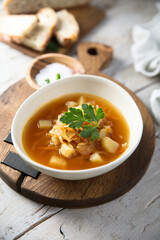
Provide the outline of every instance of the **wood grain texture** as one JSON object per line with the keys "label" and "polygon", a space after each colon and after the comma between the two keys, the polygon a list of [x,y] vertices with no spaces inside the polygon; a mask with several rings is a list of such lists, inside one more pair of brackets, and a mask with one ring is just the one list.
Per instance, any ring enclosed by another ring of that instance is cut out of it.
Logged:
{"label": "wood grain texture", "polygon": [[[10,151],[15,151],[13,146],[10,144],[8,144],[3,141],[8,134],[10,130],[12,121],[15,113],[24,100],[34,91],[32,89],[28,89],[28,87],[26,84],[27,92],[23,87],[23,92],[24,90],[26,94],[21,94],[22,92],[22,85],[21,81],[18,85],[14,85],[14,88],[9,88],[4,94],[0,96],[0,107],[1,111],[0,118],[0,133],[1,131],[0,138],[0,153],[1,151],[0,158],[0,162],[5,158],[6,154]],[[3,180],[11,187],[16,191],[20,192],[20,186],[22,181],[24,177],[24,175],[18,171],[15,170],[5,165],[0,164],[0,175]],[[16,97],[16,102],[15,99],[15,95]]]}
{"label": "wood grain texture", "polygon": [[78,45],[78,57],[80,61],[83,65],[85,69],[87,74],[94,74],[94,73],[103,69],[110,64],[112,58],[113,52],[113,48],[110,46],[105,45],[103,44],[92,42],[83,42]]}
{"label": "wood grain texture", "polygon": [[[70,9],[69,12],[70,12],[74,15],[78,22],[80,27],[80,34],[79,39],[80,39],[86,35],[90,31],[103,19],[104,19],[105,14],[103,10],[98,7],[90,5],[87,5],[87,6],[76,8]],[[4,42],[5,43],[11,47],[16,49],[27,55],[32,56],[30,57],[35,57],[45,53],[51,52],[53,51],[45,51],[41,52],[35,51],[25,46],[16,44],[17,43],[5,41],[4,39],[0,39],[0,41]],[[58,51],[58,53],[62,53],[65,54],[70,51],[73,46],[67,47],[63,47],[59,46]]]}
{"label": "wood grain texture", "polygon": [[112,200],[120,196],[125,193],[133,187],[141,178],[144,174],[149,164],[154,150],[155,140],[154,127],[152,119],[147,109],[138,97],[136,97],[132,92],[132,97],[136,102],[139,108],[143,118],[144,129],[142,139],[138,147],[131,157],[121,165],[115,169],[101,176],[86,180],[76,181],[66,181],[52,178],[43,174],[40,175],[38,181],[33,179],[29,177],[25,178],[22,184],[21,189],[21,194],[33,200],[43,203],[55,206],[62,207],[70,208],[83,207],[88,207],[104,203]]}
{"label": "wood grain texture", "polygon": [[[134,186],[143,175],[147,168],[151,158],[154,148],[154,143],[155,139],[153,122],[147,109],[144,105],[131,91],[126,89],[130,93],[137,104],[141,112],[143,118],[144,128],[142,139],[139,146],[129,159],[115,169],[101,176],[90,179],[78,181],[66,181],[57,179],[41,174],[37,180],[33,179],[30,177],[25,177],[22,183],[15,178],[15,185],[18,186],[16,190],[21,191],[21,194],[33,200],[46,204],[62,207],[87,207],[97,205],[114,199],[127,191]],[[103,67],[111,61],[112,54],[112,50],[110,47],[95,43],[81,43],[78,48],[78,55],[87,72],[109,78],[116,82],[114,79],[99,72]],[[17,104],[15,104],[17,108],[23,101],[26,98],[33,92],[24,79],[12,87],[5,93],[2,96],[4,103],[4,99],[12,99],[15,95],[19,96],[16,100]],[[12,104],[7,104],[7,110],[14,115],[13,111]],[[2,178],[8,183],[5,171],[1,172]],[[148,146],[148,152],[144,153],[142,149]],[[23,92],[23,96],[19,91]],[[5,117],[6,113],[2,115]]]}
{"label": "wood grain texture", "polygon": [[[33,179],[30,177],[25,177],[20,187],[21,189],[21,194],[31,199],[42,203],[60,207],[66,207],[70,208],[81,207],[87,207],[96,205],[113,200],[126,192],[134,186],[141,178],[145,172],[149,164],[154,148],[155,138],[153,121],[147,109],[138,97],[135,96],[131,91],[126,89],[130,93],[137,104],[141,112],[143,118],[144,128],[142,139],[138,147],[131,157],[121,165],[108,173],[92,179],[77,181],[66,181],[57,179],[41,174],[37,180]],[[104,48],[105,55],[103,51],[103,47],[98,44],[90,46],[96,49],[97,54],[90,55],[88,52],[89,43],[82,43],[78,49],[78,56],[80,52],[80,58],[84,66],[92,65],[87,72],[109,78],[116,82],[115,80],[110,77],[97,71],[103,67],[103,65],[109,62],[111,58],[111,54],[107,55]],[[3,99],[15,96],[20,96],[16,100],[19,106],[22,102],[21,98],[25,98],[33,92],[24,79],[12,87],[5,93],[2,95]],[[8,112],[12,108],[12,104],[8,104]],[[19,88],[23,93],[23,95],[19,93]],[[148,151],[143,151],[147,148]],[[82,52],[83,52],[85,56],[84,58]],[[99,56],[103,54],[102,58]],[[89,59],[92,58],[92,61]]]}

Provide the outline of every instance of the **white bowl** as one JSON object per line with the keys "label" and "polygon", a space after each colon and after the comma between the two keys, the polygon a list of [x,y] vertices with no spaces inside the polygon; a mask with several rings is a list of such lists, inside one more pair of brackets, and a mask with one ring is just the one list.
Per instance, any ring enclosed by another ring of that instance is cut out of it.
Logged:
{"label": "white bowl", "polygon": [[[141,115],[139,110],[136,104],[130,95],[121,87],[117,84],[108,79],[96,76],[88,75],[80,75],[66,78],[60,81],[55,82],[48,85],[40,89],[31,95],[21,106],[17,112],[15,116],[12,124],[11,133],[14,146],[19,155],[29,164],[36,169],[45,174],[61,179],[72,180],[76,180],[85,179],[97,176],[105,173],[115,168],[124,162],[134,151],[137,147],[140,141],[142,135],[143,127],[143,123]],[[125,152],[118,158],[114,161],[105,165],[99,167],[83,170],[60,170],[44,166],[36,162],[29,158],[24,149],[22,143],[22,132],[25,125],[28,120],[33,114],[40,107],[54,98],[58,97],[65,94],[69,94],[70,93],[88,93],[96,95],[104,98],[108,100],[114,104],[122,113],[126,119],[128,123],[130,130],[130,138],[129,145]]]}

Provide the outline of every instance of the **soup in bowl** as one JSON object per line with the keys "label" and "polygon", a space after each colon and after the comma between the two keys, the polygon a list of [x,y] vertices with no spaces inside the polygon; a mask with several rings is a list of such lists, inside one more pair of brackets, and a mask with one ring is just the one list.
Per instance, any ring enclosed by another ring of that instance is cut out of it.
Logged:
{"label": "soup in bowl", "polygon": [[107,79],[90,75],[84,75],[80,76],[70,77],[40,89],[29,97],[22,105],[16,114],[13,121],[11,133],[14,145],[19,155],[28,163],[40,171],[48,175],[62,179],[75,180],[85,179],[97,176],[107,172],[118,166],[123,162],[131,155],[138,145],[142,135],[143,125],[141,115],[135,102],[127,92],[117,84]]}

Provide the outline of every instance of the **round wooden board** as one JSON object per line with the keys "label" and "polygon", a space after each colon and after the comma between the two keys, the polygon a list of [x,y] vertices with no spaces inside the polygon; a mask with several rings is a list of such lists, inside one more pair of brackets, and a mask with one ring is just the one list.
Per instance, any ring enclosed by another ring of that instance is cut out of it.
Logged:
{"label": "round wooden board", "polygon": [[[4,165],[0,164],[0,175],[5,182],[15,190],[22,194],[24,196],[35,201],[54,206],[68,208],[89,207],[108,202],[120,196],[130,190],[143,176],[149,164],[154,150],[155,140],[154,125],[150,114],[145,106],[140,99],[129,90],[124,87],[131,95],[137,104],[142,115],[144,127],[141,141],[138,147],[129,159],[115,169],[107,173],[97,177],[85,180],[77,181],[69,181],[61,180],[42,174],[39,175],[38,179],[34,179]],[[3,160],[9,150],[13,151],[13,147],[3,142],[4,139],[10,131],[11,123],[14,115],[20,105],[33,91],[28,85],[24,79],[19,82],[7,90],[0,98],[0,106],[1,110],[0,121],[1,140],[0,149],[1,153],[0,161]],[[114,79],[99,72],[95,72],[94,74],[109,78],[115,81]],[[85,65],[83,59],[79,56],[81,61]],[[87,65],[86,59],[85,61]]]}

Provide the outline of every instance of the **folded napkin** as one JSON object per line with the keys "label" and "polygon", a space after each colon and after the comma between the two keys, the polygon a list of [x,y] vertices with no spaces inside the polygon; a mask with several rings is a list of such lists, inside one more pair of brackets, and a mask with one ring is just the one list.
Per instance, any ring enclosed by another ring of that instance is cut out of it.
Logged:
{"label": "folded napkin", "polygon": [[156,120],[159,125],[160,125],[160,89],[157,89],[153,90],[153,91],[151,95],[150,102],[152,111]]}
{"label": "folded napkin", "polygon": [[160,2],[158,2],[157,6],[158,10],[158,14],[149,22],[144,24],[139,24],[134,26],[132,32],[132,36],[134,43],[131,49],[131,53],[133,58],[134,63],[134,67],[136,71],[141,73],[146,76],[151,77],[158,75],[160,72]]}

